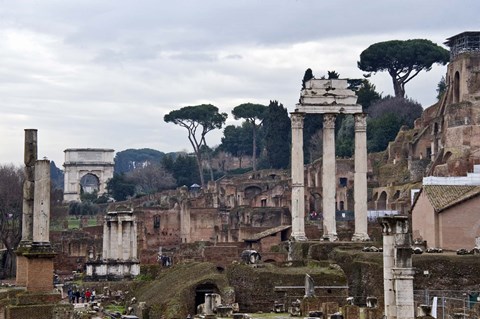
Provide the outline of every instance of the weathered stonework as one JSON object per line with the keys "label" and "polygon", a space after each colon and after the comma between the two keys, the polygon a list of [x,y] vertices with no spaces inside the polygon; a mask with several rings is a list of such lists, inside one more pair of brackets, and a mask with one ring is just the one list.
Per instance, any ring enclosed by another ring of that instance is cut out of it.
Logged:
{"label": "weathered stonework", "polygon": [[81,190],[80,181],[84,176],[91,175],[93,178],[98,180],[98,187],[97,191],[99,195],[106,193],[106,185],[108,180],[113,177],[114,163],[114,149],[95,149],[88,148],[84,149],[65,149],[65,161],[63,165],[65,169],[64,184],[64,202],[79,201]]}
{"label": "weathered stonework", "polygon": [[[349,89],[347,80],[334,79],[336,80],[313,79],[305,83],[305,88],[301,91],[300,100],[292,116],[292,217],[294,221],[301,218],[305,215],[305,207],[297,204],[304,204],[303,181],[303,148],[302,139],[303,133],[301,125],[296,124],[304,114],[323,114],[323,145],[322,168],[322,192],[323,236],[325,240],[334,241],[338,239],[336,227],[336,187],[332,187],[336,182],[335,131],[335,119],[337,114],[355,114],[355,120],[355,204],[355,233],[352,239],[356,241],[364,241],[369,239],[367,232],[367,182],[366,117],[363,113],[361,105],[356,104],[357,97],[353,91]],[[292,238],[299,240],[305,240],[302,224],[292,224]],[[303,188],[301,192],[295,186]],[[307,185],[311,184],[309,180]]]}
{"label": "weathered stonework", "polygon": [[108,212],[105,218],[103,236],[103,250],[102,257],[99,261],[92,253],[89,260],[86,264],[86,275],[88,280],[113,279],[132,278],[136,276],[140,273],[140,267],[137,255],[137,226],[135,217],[132,210],[128,210],[124,208],[117,211]]}

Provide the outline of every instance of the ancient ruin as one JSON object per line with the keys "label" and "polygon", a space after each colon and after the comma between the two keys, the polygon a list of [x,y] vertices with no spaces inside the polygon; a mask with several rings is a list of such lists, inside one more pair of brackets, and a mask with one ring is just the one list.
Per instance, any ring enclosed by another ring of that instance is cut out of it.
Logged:
{"label": "ancient ruin", "polygon": [[[293,316],[354,319],[363,318],[415,318],[415,306],[422,310],[417,316],[430,314],[429,307],[441,310],[444,317],[480,317],[480,306],[469,297],[478,294],[480,264],[476,256],[440,255],[441,249],[423,255],[420,246],[440,246],[451,250],[460,242],[479,246],[480,238],[477,214],[479,203],[478,153],[480,144],[477,137],[479,92],[478,32],[466,32],[451,38],[446,42],[452,49],[452,61],[447,75],[448,89],[441,101],[425,111],[413,130],[402,129],[384,153],[366,156],[365,145],[366,134],[365,115],[343,80],[313,80],[308,82],[296,110],[292,115],[292,171],[265,170],[224,177],[210,182],[201,190],[185,187],[132,199],[127,203],[104,205],[95,226],[89,225],[87,216],[78,217],[78,229],[52,229],[49,236],[48,217],[46,160],[36,161],[36,130],[26,130],[25,161],[27,180],[25,185],[24,232],[18,254],[17,284],[26,287],[27,296],[15,298],[0,290],[0,318],[4,309],[23,309],[34,293],[45,294],[49,308],[40,314],[48,318],[58,297],[49,295],[53,287],[51,261],[54,257],[56,270],[75,279],[102,280],[106,282],[82,282],[83,287],[95,287],[99,295],[126,306],[125,313],[141,316],[173,318],[194,316],[248,318],[248,313],[288,312]],[[311,113],[324,114],[324,156],[304,167],[302,137],[304,115]],[[355,117],[355,159],[335,158],[334,119],[339,114],[349,114]],[[83,171],[70,171],[70,190],[97,191],[101,194],[101,172],[92,167]],[[83,156],[84,162],[113,165],[113,154],[101,152],[94,156],[87,152]],[[415,199],[411,213],[414,242],[410,233],[408,212],[411,198]],[[377,212],[405,213],[401,216],[377,218]],[[439,307],[431,303],[431,296],[443,294]],[[72,152],[67,162],[81,164],[82,160]],[[356,216],[341,216],[354,206]],[[141,276],[134,281],[125,280],[140,274],[140,264],[144,265]],[[364,242],[345,242],[351,239],[361,241],[371,238],[366,248]],[[93,179],[82,180],[82,174],[96,175]],[[306,212],[323,213],[324,220]],[[419,193],[411,196],[410,190],[421,188]],[[458,300],[457,304],[446,302],[449,298]],[[53,254],[53,247],[58,248],[58,255]]]}
{"label": "ancient ruin", "polygon": [[354,92],[348,89],[348,80],[333,80],[313,79],[306,82],[305,87],[301,92],[300,103],[296,105],[295,112],[291,113],[292,121],[292,237],[298,240],[306,240],[303,222],[305,214],[304,192],[303,127],[303,119],[306,114],[323,114],[323,140],[322,173],[323,219],[323,238],[332,241],[337,240],[336,222],[335,213],[337,209],[336,200],[336,175],[335,140],[335,118],[337,114],[353,114],[355,118],[355,174],[354,178],[355,222],[355,231],[352,241],[364,241],[369,239],[367,232],[367,161],[366,138],[366,116],[363,112],[361,105],[356,104],[357,98]]}
{"label": "ancient ruin", "polygon": [[103,252],[100,258],[95,258],[93,253],[86,264],[86,275],[88,280],[115,280],[136,277],[140,272],[140,265],[137,256],[137,225],[133,210],[120,207],[116,211],[108,212],[105,217],[105,221],[103,227]]}
{"label": "ancient ruin", "polygon": [[25,129],[25,179],[24,184],[22,241],[17,250],[17,263],[16,284],[19,288],[7,293],[7,298],[0,298],[0,317],[9,319],[24,318],[70,318],[72,314],[72,307],[66,304],[62,305],[57,303],[61,300],[62,294],[54,290],[53,282],[55,253],[50,242],[50,194],[51,190],[50,167],[50,161],[46,159],[37,160],[37,129]]}
{"label": "ancient ruin", "polygon": [[53,259],[55,255],[51,246],[49,238],[50,226],[50,160],[37,160],[37,130],[29,129],[25,131],[25,168],[26,178],[24,184],[23,219],[22,236],[22,241],[17,252],[17,284],[26,287],[28,291],[36,291],[40,292],[51,291],[53,288],[52,276],[53,272]]}
{"label": "ancient ruin", "polygon": [[99,195],[106,193],[106,184],[109,179],[113,177],[114,163],[114,149],[73,148],[64,150],[65,156],[65,161],[63,165],[65,169],[64,176],[64,202],[79,201],[82,191],[86,193],[91,193],[95,192]]}
{"label": "ancient ruin", "polygon": [[383,227],[383,258],[384,292],[384,299],[385,315],[387,319],[395,318],[396,319],[410,319],[415,317],[415,310],[413,294],[413,280],[415,271],[412,267],[412,247],[413,243],[409,229],[408,220],[408,216],[393,216],[391,217],[384,217],[380,220]]}

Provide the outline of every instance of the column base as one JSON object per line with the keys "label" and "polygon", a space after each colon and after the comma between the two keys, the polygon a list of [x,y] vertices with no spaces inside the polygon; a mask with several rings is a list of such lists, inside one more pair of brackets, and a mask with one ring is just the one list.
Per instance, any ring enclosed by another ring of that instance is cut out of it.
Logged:
{"label": "column base", "polygon": [[364,233],[355,233],[352,238],[351,241],[354,242],[361,242],[370,241],[368,234]]}
{"label": "column base", "polygon": [[338,237],[337,234],[326,234],[322,236],[322,240],[324,241],[328,241],[333,242],[338,241]]}
{"label": "column base", "polygon": [[290,238],[290,240],[295,241],[308,241],[308,239],[304,234],[300,234],[294,235],[292,234]]}

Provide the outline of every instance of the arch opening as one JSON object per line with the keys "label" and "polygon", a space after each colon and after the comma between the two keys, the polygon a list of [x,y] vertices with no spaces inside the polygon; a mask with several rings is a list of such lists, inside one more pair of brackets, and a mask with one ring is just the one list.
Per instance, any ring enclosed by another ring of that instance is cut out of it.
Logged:
{"label": "arch opening", "polygon": [[87,173],[87,174],[83,176],[80,180],[81,192],[91,194],[97,192],[98,194],[100,183],[99,178],[95,175],[91,173]]}
{"label": "arch opening", "polygon": [[205,283],[197,286],[195,290],[195,310],[201,304],[205,303],[205,294],[208,293],[219,293],[219,289],[218,288],[215,284],[211,283]]}

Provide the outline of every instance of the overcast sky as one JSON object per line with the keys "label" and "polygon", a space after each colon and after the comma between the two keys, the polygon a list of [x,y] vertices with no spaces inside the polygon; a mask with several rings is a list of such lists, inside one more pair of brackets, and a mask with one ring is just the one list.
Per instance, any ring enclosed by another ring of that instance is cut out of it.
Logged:
{"label": "overcast sky", "polygon": [[[64,160],[64,150],[68,148],[112,148],[119,151],[131,148],[151,148],[166,152],[190,150],[185,129],[163,122],[163,115],[182,106],[211,103],[230,115],[227,124],[235,123],[230,112],[236,105],[246,102],[268,104],[270,100],[277,100],[291,111],[298,100],[301,80],[307,68],[311,68],[317,78],[334,69],[344,78],[359,78],[363,74],[356,66],[361,52],[375,42],[397,39],[426,38],[440,45],[449,37],[464,31],[479,31],[480,0],[453,1],[445,0],[360,1],[356,0],[201,0],[152,1],[52,0],[0,0],[0,163],[22,164],[24,128],[38,128],[39,158],[48,157],[60,167]],[[421,74],[405,86],[407,95],[427,107],[435,102],[437,83],[446,71],[446,66],[435,66],[430,72]],[[390,79],[384,72],[372,76],[371,80],[383,95],[394,94]],[[221,135],[219,131],[207,134],[207,141],[212,146],[219,144]]]}

